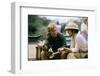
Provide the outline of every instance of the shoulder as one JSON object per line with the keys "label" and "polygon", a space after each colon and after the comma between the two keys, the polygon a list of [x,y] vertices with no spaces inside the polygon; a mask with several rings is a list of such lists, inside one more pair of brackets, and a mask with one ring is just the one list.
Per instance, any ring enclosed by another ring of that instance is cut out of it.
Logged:
{"label": "shoulder", "polygon": [[85,39],[79,31],[76,37],[77,40],[84,40]]}
{"label": "shoulder", "polygon": [[58,33],[58,38],[62,40],[63,38],[64,40],[64,35],[62,33]]}
{"label": "shoulder", "polygon": [[59,37],[63,37],[65,36],[61,33],[57,33],[57,34]]}

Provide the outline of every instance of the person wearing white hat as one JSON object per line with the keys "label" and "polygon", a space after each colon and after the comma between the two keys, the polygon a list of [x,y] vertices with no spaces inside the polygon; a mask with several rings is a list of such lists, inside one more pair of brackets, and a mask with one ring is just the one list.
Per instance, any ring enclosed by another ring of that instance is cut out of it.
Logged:
{"label": "person wearing white hat", "polygon": [[68,52],[67,59],[72,59],[83,58],[87,58],[88,56],[87,54],[88,50],[88,45],[86,39],[80,34],[79,29],[77,24],[73,22],[69,22],[65,28],[65,31],[68,31],[68,33],[71,38],[71,44],[70,48],[64,48],[65,52]]}

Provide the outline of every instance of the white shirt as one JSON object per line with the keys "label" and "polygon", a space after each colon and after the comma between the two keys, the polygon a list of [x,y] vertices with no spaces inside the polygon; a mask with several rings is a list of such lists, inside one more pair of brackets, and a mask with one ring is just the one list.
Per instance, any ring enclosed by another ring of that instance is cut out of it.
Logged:
{"label": "white shirt", "polygon": [[88,44],[86,40],[80,33],[80,32],[77,34],[73,37],[72,36],[71,43],[71,47],[70,47],[72,51],[73,52],[78,52],[79,50],[86,51],[88,50]]}
{"label": "white shirt", "polygon": [[82,23],[81,26],[81,32],[86,31],[87,33],[88,27],[85,23]]}

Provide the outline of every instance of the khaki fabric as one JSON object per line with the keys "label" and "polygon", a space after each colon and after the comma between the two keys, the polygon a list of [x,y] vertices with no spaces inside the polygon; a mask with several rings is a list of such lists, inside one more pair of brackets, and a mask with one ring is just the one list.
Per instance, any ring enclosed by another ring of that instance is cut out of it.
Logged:
{"label": "khaki fabric", "polygon": [[77,59],[74,54],[75,53],[70,53],[67,55],[67,59]]}
{"label": "khaki fabric", "polygon": [[87,53],[70,53],[67,55],[67,59],[74,59],[85,58],[85,55],[86,57]]}

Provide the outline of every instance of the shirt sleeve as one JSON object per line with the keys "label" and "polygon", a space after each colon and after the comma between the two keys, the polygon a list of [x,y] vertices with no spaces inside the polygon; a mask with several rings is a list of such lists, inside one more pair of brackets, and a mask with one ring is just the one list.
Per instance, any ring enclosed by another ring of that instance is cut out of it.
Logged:
{"label": "shirt sleeve", "polygon": [[88,47],[87,41],[84,39],[85,38],[80,35],[78,35],[75,40],[75,48],[70,49],[73,51],[71,52],[78,52],[79,50],[86,51],[87,51]]}

